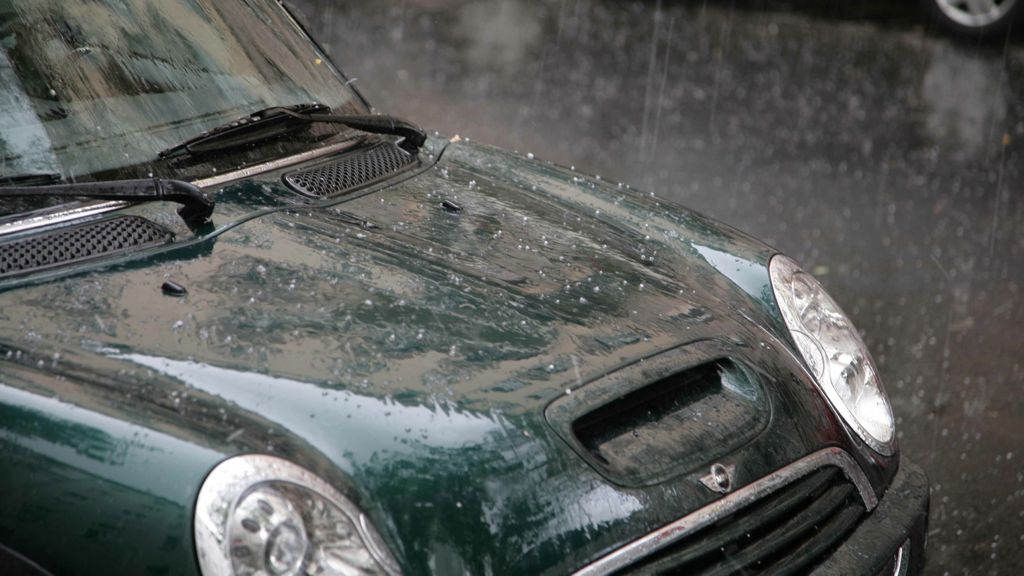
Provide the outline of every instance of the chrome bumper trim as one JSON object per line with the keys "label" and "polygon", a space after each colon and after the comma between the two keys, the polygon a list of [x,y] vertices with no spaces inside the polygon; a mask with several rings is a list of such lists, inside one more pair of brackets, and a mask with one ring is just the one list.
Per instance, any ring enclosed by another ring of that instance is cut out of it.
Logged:
{"label": "chrome bumper trim", "polygon": [[871,511],[877,506],[878,500],[868,479],[852,457],[840,448],[830,447],[810,454],[716,501],[646,535],[612,552],[575,572],[572,576],[596,576],[609,574],[628,566],[636,561],[689,535],[750,504],[816,470],[828,466],[836,466],[854,484],[867,510]]}

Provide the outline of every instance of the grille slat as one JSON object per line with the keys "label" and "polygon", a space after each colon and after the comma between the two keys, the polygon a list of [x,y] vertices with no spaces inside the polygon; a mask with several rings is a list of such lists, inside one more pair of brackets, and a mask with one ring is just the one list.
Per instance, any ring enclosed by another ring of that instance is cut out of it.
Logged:
{"label": "grille slat", "polygon": [[822,525],[817,527],[816,537],[805,539],[796,550],[762,573],[766,576],[787,576],[805,573],[836,546],[837,540],[854,528],[864,512],[851,507],[841,509]]}
{"label": "grille slat", "polygon": [[123,216],[55,230],[0,244],[0,278],[86,261],[101,257],[162,244],[170,241],[174,236],[169,230],[149,220],[135,216]]}
{"label": "grille slat", "polygon": [[[753,504],[743,512],[745,516],[756,516],[761,525],[773,525],[794,514],[795,510],[813,500],[814,496],[824,490],[832,479],[831,473],[817,473],[782,489],[771,498]],[[739,541],[752,531],[749,522],[733,521],[710,531],[695,545],[673,556],[673,563],[680,564],[691,562],[713,551],[722,549],[730,543]]]}
{"label": "grille slat", "polygon": [[348,153],[338,160],[308,169],[285,174],[284,181],[289,187],[300,194],[314,198],[324,198],[340,194],[374,183],[408,168],[416,164],[416,157],[406,152],[392,142],[378,143],[363,150],[359,150]]}
{"label": "grille slat", "polygon": [[[800,506],[804,505],[816,495],[821,492],[831,479],[831,475],[818,473],[782,489],[772,498],[753,503],[745,512],[748,516],[756,516],[762,525],[770,525],[789,515]],[[750,532],[750,526],[742,522],[733,522],[709,533],[700,540],[700,544],[689,548],[688,553],[676,557],[677,562],[685,563],[693,560],[710,550],[720,549],[730,542],[736,541]]]}
{"label": "grille slat", "polygon": [[682,574],[708,576],[731,574],[795,574],[804,573],[821,561],[857,523],[866,510],[855,487],[838,468],[826,467],[799,479],[759,500],[724,517],[712,524],[620,570],[617,574]]}
{"label": "grille slat", "polygon": [[[798,551],[818,538],[806,536],[825,518],[826,522],[834,520],[833,514],[854,491],[849,485],[838,485],[830,488],[827,492],[796,515],[784,521],[769,533],[764,535],[755,542],[730,558],[728,567],[720,566],[709,572],[707,576],[722,576],[733,573],[736,567],[757,569],[763,566],[765,559],[777,556],[780,550],[787,550],[795,547]],[[806,565],[807,554],[786,554],[784,558],[784,566],[797,567]],[[841,510],[839,516],[847,511]]]}

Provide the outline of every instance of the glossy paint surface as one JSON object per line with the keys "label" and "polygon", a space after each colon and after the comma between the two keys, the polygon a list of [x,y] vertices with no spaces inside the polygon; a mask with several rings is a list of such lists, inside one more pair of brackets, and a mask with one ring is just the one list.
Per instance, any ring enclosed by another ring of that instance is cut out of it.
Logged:
{"label": "glossy paint surface", "polygon": [[693,2],[642,0],[414,0],[389,4],[328,0],[294,0],[316,17],[311,28],[376,107],[389,113],[429,120],[431,127],[623,181],[726,222],[772,244],[815,274],[863,333],[893,402],[901,450],[928,471],[933,491],[927,574],[1024,574],[1024,546],[1019,545],[1024,504],[1021,482],[1024,368],[1019,328],[1024,325],[1024,148],[1024,43],[1019,19],[1012,35],[990,44],[958,40],[931,27],[916,2],[780,0]]}
{"label": "glossy paint surface", "polygon": [[[892,462],[873,462],[832,417],[782,336],[765,269],[773,250],[731,229],[623,186],[475,144],[432,140],[417,171],[346,197],[311,205],[281,185],[281,172],[235,182],[220,188],[213,229],[195,238],[181,229],[176,246],[109,265],[1,285],[0,332],[5,359],[0,367],[0,453],[7,506],[0,510],[0,540],[55,572],[188,573],[196,570],[190,535],[191,507],[204,473],[226,455],[248,452],[278,454],[314,471],[365,508],[407,574],[566,572],[717,497],[698,482],[711,462],[702,462],[650,486],[622,487],[599,473],[556,432],[561,424],[544,416],[553,399],[578,393],[588,403],[587,383],[672,349],[688,367],[723,355],[747,366],[764,390],[771,418],[761,433],[717,460],[736,467],[736,484],[746,483],[827,444],[846,446],[879,488],[892,476]],[[174,222],[172,207],[153,204],[130,209],[162,222]],[[189,290],[185,298],[164,296],[159,287],[168,278]],[[462,207],[458,213],[441,208],[445,199]],[[713,414],[694,425],[715,426]]]}

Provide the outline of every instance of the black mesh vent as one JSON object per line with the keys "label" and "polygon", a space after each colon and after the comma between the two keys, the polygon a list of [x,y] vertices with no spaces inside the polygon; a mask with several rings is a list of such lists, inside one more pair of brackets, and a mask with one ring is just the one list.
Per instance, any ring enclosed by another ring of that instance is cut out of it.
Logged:
{"label": "black mesh vent", "polygon": [[396,145],[390,142],[377,144],[367,149],[350,152],[339,160],[309,169],[284,175],[284,182],[294,190],[304,195],[315,198],[322,198],[332,196],[370,184],[410,167],[416,163],[416,157],[407,153]]}
{"label": "black mesh vent", "polygon": [[830,554],[856,525],[866,511],[855,487],[838,468],[828,467],[811,474],[642,559],[622,570],[618,574],[755,575],[806,574]]}
{"label": "black mesh vent", "polygon": [[170,231],[144,218],[133,216],[124,216],[60,229],[0,244],[0,277],[4,277],[87,260],[169,242],[173,236]]}

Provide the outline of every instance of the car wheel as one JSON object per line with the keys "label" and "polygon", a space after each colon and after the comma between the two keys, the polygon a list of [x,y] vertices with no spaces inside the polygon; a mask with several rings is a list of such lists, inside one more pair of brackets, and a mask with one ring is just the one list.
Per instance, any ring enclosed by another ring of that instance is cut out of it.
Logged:
{"label": "car wheel", "polygon": [[924,0],[935,19],[946,28],[956,33],[977,37],[993,37],[1007,31],[1016,16],[1019,12],[1024,0]]}

